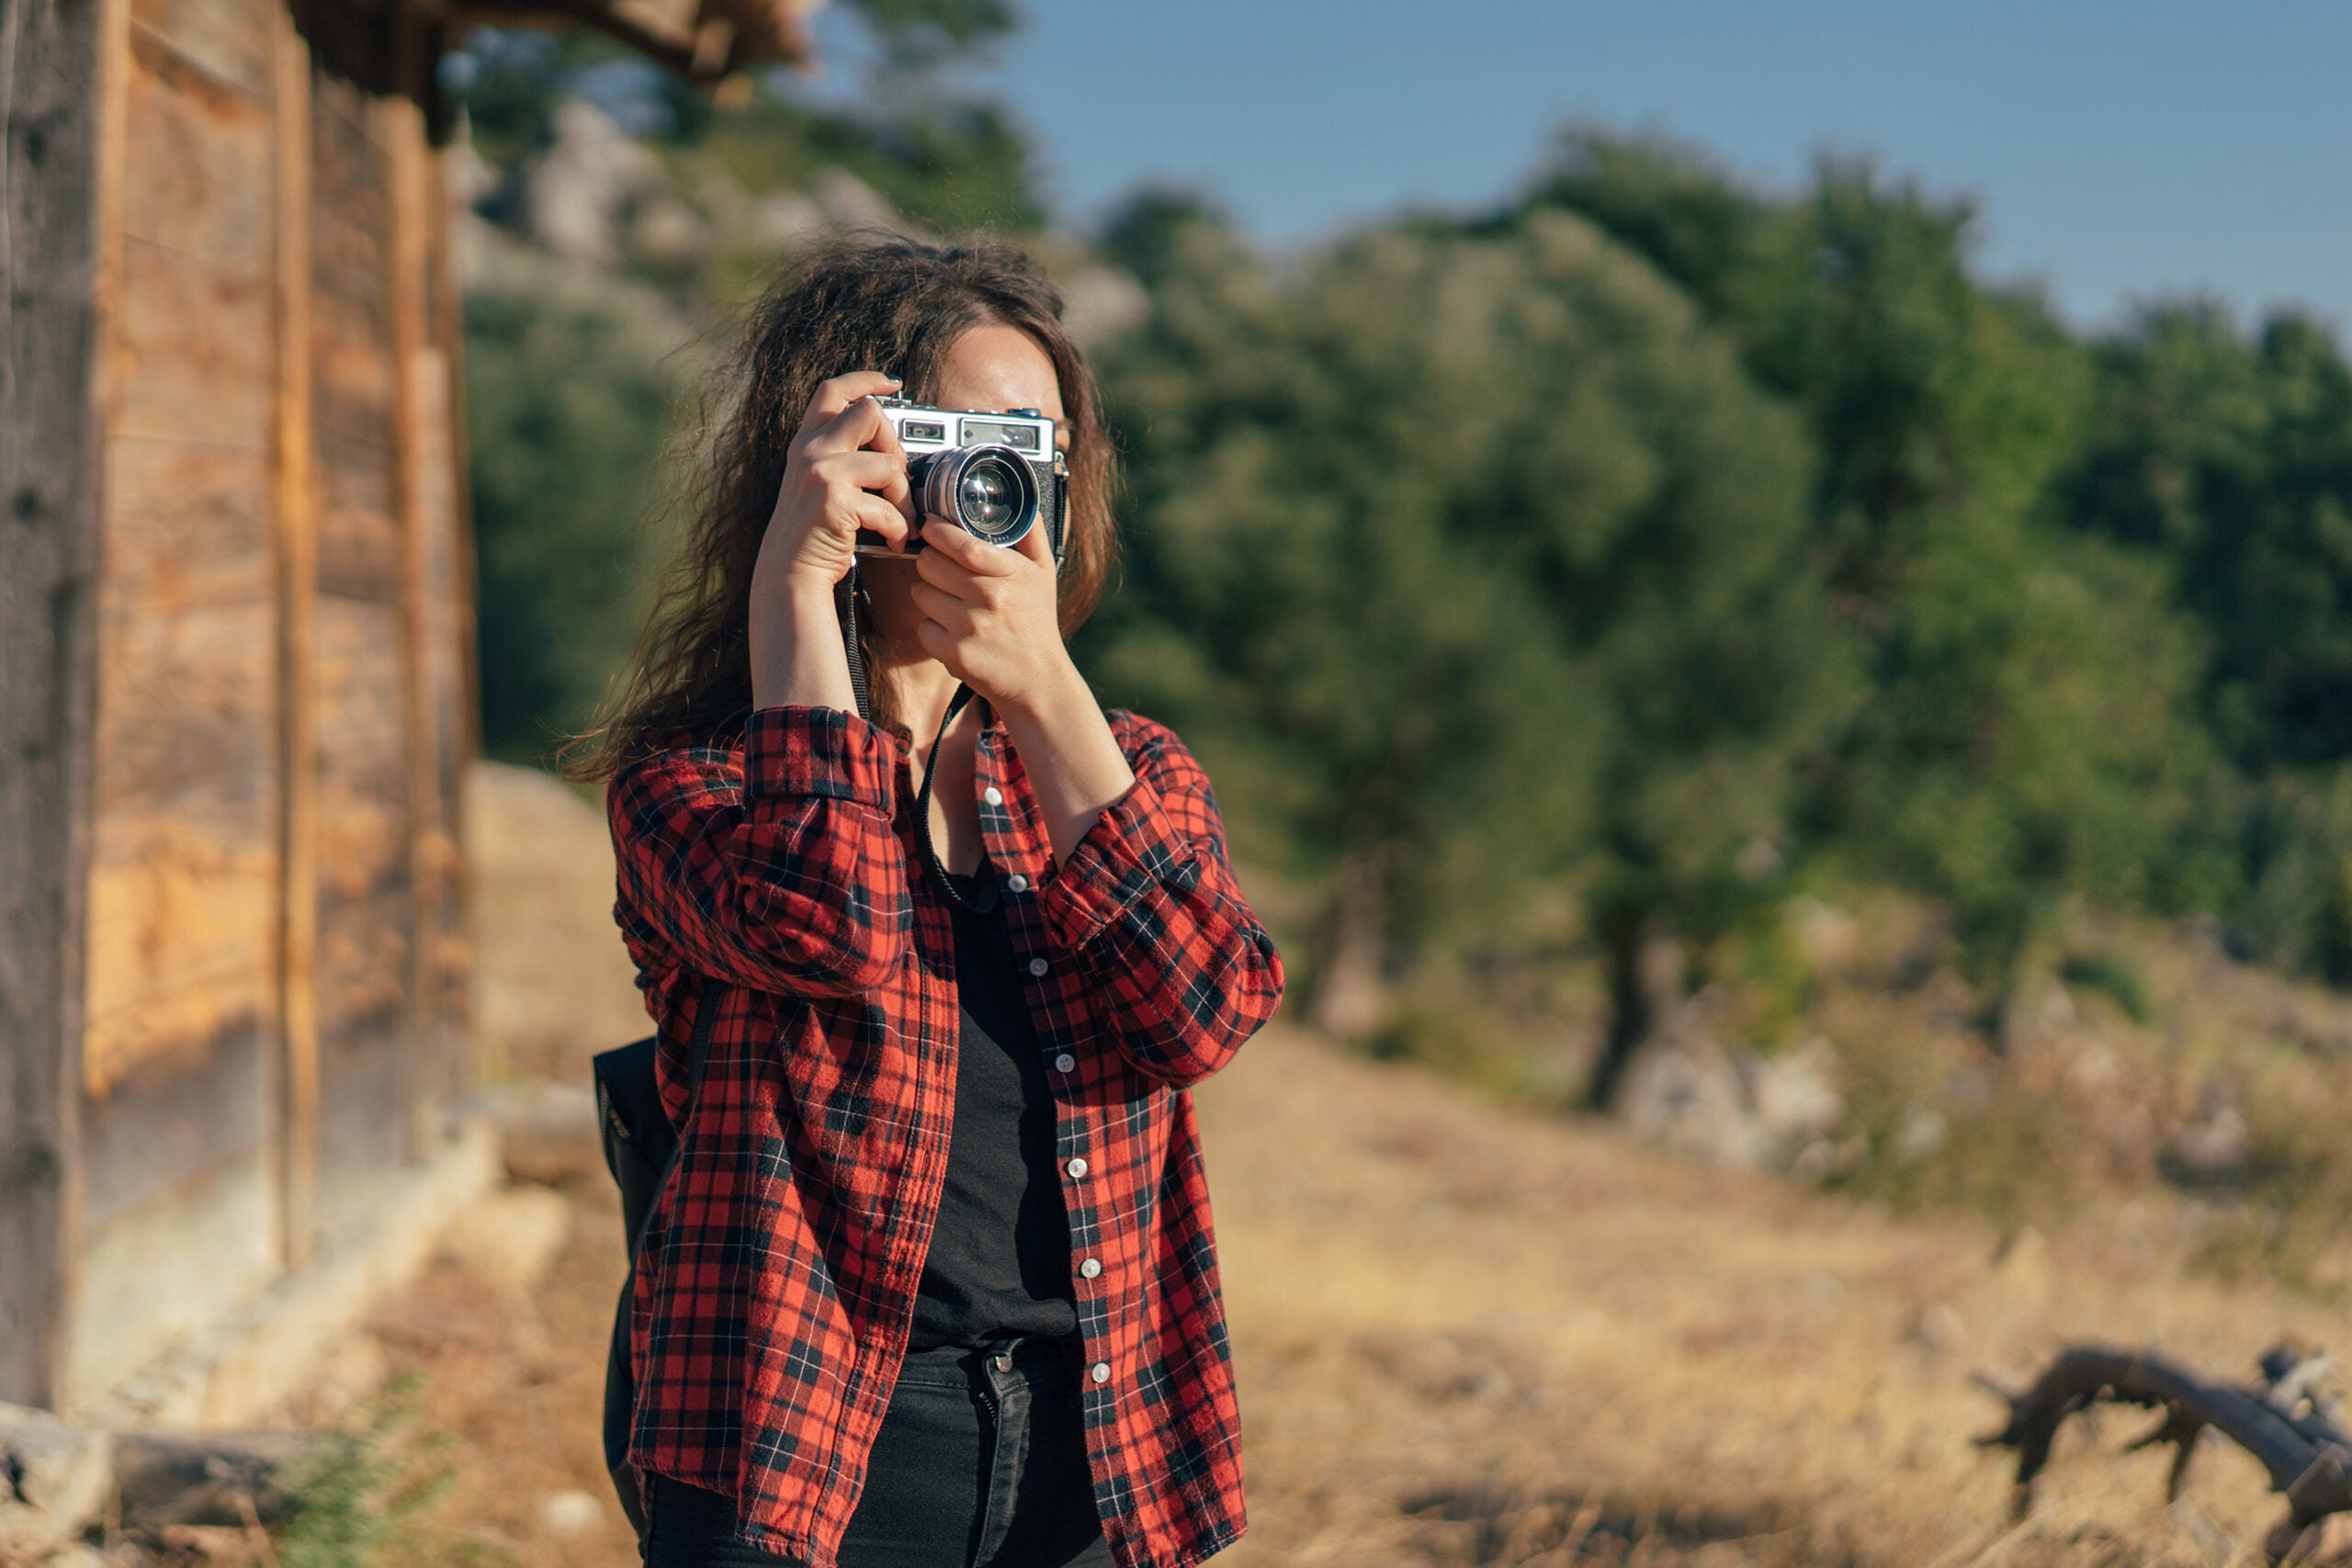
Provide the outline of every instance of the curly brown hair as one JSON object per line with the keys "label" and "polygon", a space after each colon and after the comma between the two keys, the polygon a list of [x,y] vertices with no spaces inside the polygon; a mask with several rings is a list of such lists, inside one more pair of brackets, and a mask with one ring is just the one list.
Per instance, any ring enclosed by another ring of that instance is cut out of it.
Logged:
{"label": "curly brown hair", "polygon": [[[751,310],[737,346],[702,389],[701,438],[687,467],[684,536],[661,575],[628,672],[587,728],[567,737],[555,760],[561,776],[578,783],[603,783],[682,729],[701,737],[741,721],[752,709],[748,642],[750,581],[783,478],[788,444],[820,382],[854,370],[884,369],[902,378],[902,396],[929,402],[950,346],[968,328],[1002,324],[1028,333],[1053,362],[1069,434],[1070,531],[1057,584],[1057,615],[1065,637],[1086,620],[1100,594],[1115,541],[1110,502],[1116,469],[1092,372],[1061,322],[1062,297],[1030,255],[1002,243],[941,245],[898,237],[842,239],[819,247],[786,265]],[[859,622],[875,720],[888,728],[899,722],[870,615]]]}

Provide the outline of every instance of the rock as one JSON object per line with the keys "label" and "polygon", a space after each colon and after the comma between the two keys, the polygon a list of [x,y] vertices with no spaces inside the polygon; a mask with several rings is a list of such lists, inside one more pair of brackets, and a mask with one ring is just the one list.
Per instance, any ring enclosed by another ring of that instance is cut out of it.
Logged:
{"label": "rock", "polygon": [[796,191],[777,191],[760,197],[752,207],[749,218],[751,231],[760,243],[785,251],[793,251],[823,234],[829,222],[824,212],[813,200]]}
{"label": "rock", "polygon": [[2237,1107],[2224,1102],[2205,1109],[2199,1116],[2179,1129],[2165,1146],[2160,1156],[2161,1167],[2174,1180],[2191,1185],[2225,1185],[2235,1181],[2244,1174],[2249,1154],[2249,1129]]}
{"label": "rock", "polygon": [[[1750,1051],[1730,1051],[1704,1038],[1656,1042],[1636,1055],[1621,1089],[1620,1111],[1630,1131],[1650,1142],[1715,1163],[1752,1168],[1786,1168],[1799,1164],[1804,1150],[1825,1140],[1842,1114],[1835,1050],[1817,1036],[1792,1053],[1767,1057]],[[1827,1168],[1826,1154],[1812,1162]]]}
{"label": "rock", "polygon": [[1692,1043],[1654,1043],[1641,1049],[1628,1067],[1620,1090],[1619,1111],[1629,1131],[1645,1141],[1718,1164],[1750,1167],[1762,1165],[1766,1152],[1749,1110],[1746,1087],[1726,1053],[1708,1041]]}
{"label": "rock", "polygon": [[0,1487],[0,1557],[39,1554],[70,1540],[103,1506],[113,1479],[113,1444],[107,1434],[74,1427],[46,1412],[0,1403],[0,1480],[10,1483]]}
{"label": "rock", "polygon": [[549,1533],[561,1537],[578,1537],[595,1531],[605,1522],[605,1511],[602,1502],[593,1495],[577,1489],[562,1489],[543,1494],[537,1502],[537,1512],[540,1523]]}
{"label": "rock", "polygon": [[649,201],[639,210],[630,228],[630,245],[639,254],[672,260],[697,257],[707,245],[707,225],[689,205],[673,196],[663,196]]}
{"label": "rock", "polygon": [[554,142],[531,171],[526,190],[525,206],[530,235],[549,252],[566,262],[601,272],[619,261],[618,228],[626,209],[637,196],[660,186],[666,178],[657,155],[628,135],[605,110],[582,97],[567,96],[554,113]]}
{"label": "rock", "polygon": [[571,1235],[571,1203],[560,1194],[539,1187],[514,1187],[487,1194],[460,1212],[444,1237],[444,1252],[467,1271],[526,1291],[545,1276]]}
{"label": "rock", "polygon": [[1892,1143],[1891,1152],[1898,1162],[1909,1164],[1927,1158],[1941,1147],[1948,1134],[1948,1127],[1943,1116],[1931,1107],[1915,1106],[1908,1110]]}
{"label": "rock", "polygon": [[575,1177],[604,1174],[605,1167],[594,1092],[588,1086],[548,1079],[503,1085],[478,1097],[475,1102],[497,1129],[505,1171],[512,1179],[556,1186]]}
{"label": "rock", "polygon": [[1796,942],[1809,967],[1817,974],[1828,975],[1842,971],[1853,961],[1860,945],[1860,925],[1853,916],[1811,896],[1800,896],[1788,901],[1787,911]]}
{"label": "rock", "polygon": [[905,228],[900,217],[888,201],[866,183],[846,170],[830,165],[814,170],[806,183],[807,193],[829,222],[842,230],[898,232]]}
{"label": "rock", "polygon": [[1748,1065],[1746,1073],[1754,1111],[1778,1163],[1834,1129],[1844,1113],[1844,1102],[1837,1083],[1840,1065],[1834,1046],[1824,1037],[1813,1035],[1793,1051],[1767,1058],[1743,1053]]}

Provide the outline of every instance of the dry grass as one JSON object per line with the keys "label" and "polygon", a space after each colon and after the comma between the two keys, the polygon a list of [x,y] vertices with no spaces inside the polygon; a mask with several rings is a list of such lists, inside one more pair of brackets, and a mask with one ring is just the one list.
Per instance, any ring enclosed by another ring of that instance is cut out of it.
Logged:
{"label": "dry grass", "polygon": [[[2150,1339],[2214,1369],[2235,1371],[2280,1332],[2351,1344],[2343,1314],[2259,1282],[2232,1288],[2189,1269],[2127,1211],[2061,1234],[2001,1239],[1979,1222],[1910,1220],[1765,1179],[1674,1165],[1589,1122],[1504,1110],[1410,1066],[1367,1063],[1278,1024],[1198,1091],[1240,1378],[1251,1529],[1220,1562],[1234,1564],[1901,1564],[2222,1563],[2244,1561],[2278,1511],[2252,1464],[2231,1451],[2207,1455],[2183,1506],[2162,1505],[2163,1454],[2116,1454],[2128,1418],[2063,1450],[2030,1522],[2009,1528],[2006,1466],[1971,1444],[1994,1413],[1967,1373],[2023,1369],[2072,1335]],[[610,1195],[590,1185],[576,1195],[582,1225],[548,1283],[524,1295],[443,1267],[386,1313],[377,1334],[397,1367],[423,1376],[422,1426],[447,1437],[457,1483],[406,1560],[460,1557],[531,1565],[633,1561],[615,1508],[589,1534],[559,1535],[540,1505],[560,1489],[605,1496],[595,1442],[601,1359],[619,1263]],[[492,776],[475,795],[485,1028],[506,1032],[501,1060],[579,1071],[587,1052],[643,1029],[616,938],[602,820],[574,795]]]}

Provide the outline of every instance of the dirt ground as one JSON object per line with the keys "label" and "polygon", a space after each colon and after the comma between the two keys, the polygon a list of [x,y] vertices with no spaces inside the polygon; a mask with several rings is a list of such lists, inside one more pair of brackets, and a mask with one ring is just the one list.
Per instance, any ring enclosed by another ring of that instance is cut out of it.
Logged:
{"label": "dirt ground", "polygon": [[[2251,1462],[2230,1450],[2205,1454],[2181,1504],[2164,1504],[2165,1453],[2121,1454],[2132,1415],[2066,1440],[2027,1521],[2010,1523],[2007,1464],[1973,1445],[1997,1409],[1970,1372],[2019,1373],[2072,1337],[2144,1340],[2233,1376],[2284,1332],[2334,1346],[2352,1342],[2343,1314],[2272,1290],[2227,1289],[2186,1272],[2135,1212],[2056,1237],[1907,1223],[1770,1180],[1675,1164],[1597,1124],[1503,1111],[1413,1068],[1365,1062],[1278,1023],[1197,1091],[1238,1371],[1250,1529],[1220,1564],[1888,1564],[2227,1563],[2245,1561],[2280,1510]],[[603,1475],[597,1443],[604,1347],[622,1265],[615,1200],[599,1172],[565,1189],[575,1224],[549,1274],[527,1288],[445,1259],[377,1316],[369,1340],[417,1392],[408,1431],[430,1443],[448,1489],[415,1516],[401,1560],[620,1565],[635,1557]],[[560,789],[488,771],[473,807],[488,874],[478,880],[485,987],[539,1031],[501,1052],[510,1070],[582,1072],[586,1051],[644,1032],[616,940],[606,941],[610,884],[600,818]],[[539,869],[501,880],[497,845]],[[570,919],[601,887],[596,921]]]}

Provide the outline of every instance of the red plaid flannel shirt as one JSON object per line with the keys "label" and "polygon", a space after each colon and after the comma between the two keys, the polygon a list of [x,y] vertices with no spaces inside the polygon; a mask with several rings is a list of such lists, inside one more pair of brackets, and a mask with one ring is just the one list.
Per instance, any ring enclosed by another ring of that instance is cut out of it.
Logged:
{"label": "red plaid flannel shirt", "polygon": [[[705,1078],[674,1173],[651,1215],[634,1280],[632,1342],[639,1389],[629,1458],[642,1469],[737,1495],[743,1539],[814,1568],[833,1568],[900,1365],[948,1156],[958,1018],[952,916],[922,863],[904,778],[908,739],[832,707],[780,705],[752,711],[739,732],[675,742],[619,773],[608,793],[620,925],[660,1035],[659,1071],[673,1121],[684,1112],[684,1066],[703,975],[722,981]],[[1057,1105],[1057,1140],[1086,1373],[1080,1380],[1094,1502],[1119,1568],[1184,1568],[1230,1543],[1246,1529],[1235,1394],[1204,1175],[1189,1086],[1218,1068],[1277,1009],[1282,961],[1234,882],[1210,781],[1171,730],[1117,710],[1107,716],[1136,778],[1058,866],[1021,762],[992,712],[978,740],[976,785],[985,852],[1007,876],[1007,919]]]}

